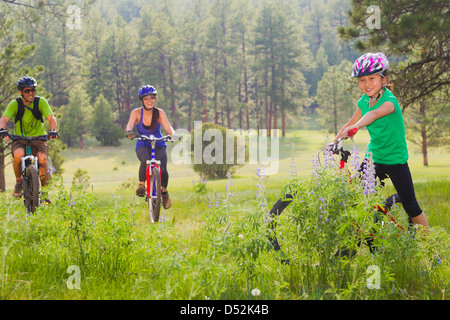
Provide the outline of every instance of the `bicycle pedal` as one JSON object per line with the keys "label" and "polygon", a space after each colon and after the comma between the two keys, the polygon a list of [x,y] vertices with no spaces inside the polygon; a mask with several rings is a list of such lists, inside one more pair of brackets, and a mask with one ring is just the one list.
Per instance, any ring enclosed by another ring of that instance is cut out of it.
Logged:
{"label": "bicycle pedal", "polygon": [[47,198],[43,198],[45,199],[40,199],[40,203],[41,205],[44,204],[51,204],[51,201]]}

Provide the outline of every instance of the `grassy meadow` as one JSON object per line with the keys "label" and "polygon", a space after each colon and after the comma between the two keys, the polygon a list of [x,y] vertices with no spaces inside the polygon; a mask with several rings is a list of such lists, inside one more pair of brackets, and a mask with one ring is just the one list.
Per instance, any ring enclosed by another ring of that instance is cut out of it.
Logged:
{"label": "grassy meadow", "polygon": [[[40,207],[34,216],[26,217],[22,201],[10,198],[13,186],[12,168],[7,168],[7,192],[0,195],[0,298],[5,299],[213,299],[396,299],[403,300],[416,299],[447,300],[450,287],[449,245],[450,221],[450,159],[447,151],[430,150],[428,167],[423,167],[421,154],[411,148],[409,162],[419,202],[426,213],[431,227],[429,235],[417,230],[413,238],[409,233],[401,234],[387,222],[378,232],[380,250],[372,255],[365,246],[356,247],[355,238],[361,231],[373,227],[371,210],[373,204],[394,192],[390,182],[374,196],[363,195],[359,187],[348,186],[336,171],[323,171],[318,178],[312,178],[312,159],[326,143],[327,135],[319,130],[288,131],[286,138],[280,138],[280,153],[279,170],[275,175],[257,176],[258,165],[248,164],[238,169],[230,179],[207,180],[203,193],[194,188],[200,178],[189,165],[171,163],[170,156],[173,145],[169,147],[169,190],[173,207],[162,211],[161,223],[149,224],[144,198],[136,198],[138,161],[134,152],[134,142],[124,139],[120,147],[101,147],[91,138],[87,138],[87,147],[83,150],[71,148],[63,152],[65,173],[59,178],[55,177],[49,191],[51,204]],[[282,244],[282,253],[275,252],[267,240],[267,213],[285,188],[296,189],[300,195],[278,220],[277,236]],[[71,188],[73,175],[78,168],[88,171],[90,186]],[[331,259],[336,248],[344,244],[359,251],[352,259]],[[368,132],[362,131],[354,138],[361,156],[368,141]],[[377,266],[378,288],[369,287],[371,266]],[[406,223],[406,215],[399,204],[392,212],[400,222]],[[351,151],[352,143],[348,140],[345,144]],[[74,268],[79,271],[79,277],[74,277]],[[435,263],[438,255],[443,263]]]}

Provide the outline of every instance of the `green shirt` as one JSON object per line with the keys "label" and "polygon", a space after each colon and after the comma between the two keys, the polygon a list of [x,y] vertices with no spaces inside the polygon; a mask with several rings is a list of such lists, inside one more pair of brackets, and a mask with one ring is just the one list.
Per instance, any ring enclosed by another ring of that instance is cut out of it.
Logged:
{"label": "green shirt", "polygon": [[[44,125],[41,121],[37,119],[33,116],[32,111],[25,107],[24,114],[22,118],[23,136],[28,137],[34,136],[45,135],[46,133]],[[39,103],[39,109],[45,120],[49,115],[54,115],[46,99],[40,96]],[[14,98],[9,104],[3,115],[10,119],[15,118],[18,110],[18,103]],[[14,134],[18,135],[22,135],[20,124],[19,120],[15,125]],[[28,107],[33,109],[34,103],[33,101]]]}
{"label": "green shirt", "polygon": [[361,111],[363,116],[367,113],[380,107],[383,103],[388,101],[393,103],[395,108],[395,112],[378,119],[371,124],[367,126],[370,136],[370,141],[368,147],[368,151],[372,153],[372,157],[375,163],[390,165],[405,164],[408,159],[408,152],[405,134],[405,126],[400,106],[396,98],[390,90],[386,89],[381,98],[373,107],[369,108],[369,101],[370,99],[365,93],[358,102],[358,106]]}

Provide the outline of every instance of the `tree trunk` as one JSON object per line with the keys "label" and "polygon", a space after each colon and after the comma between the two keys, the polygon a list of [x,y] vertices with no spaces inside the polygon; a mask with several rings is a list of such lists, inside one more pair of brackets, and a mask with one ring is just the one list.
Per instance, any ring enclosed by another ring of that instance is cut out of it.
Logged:
{"label": "tree trunk", "polygon": [[171,95],[170,100],[171,120],[173,124],[173,128],[176,129],[178,128],[178,122],[176,114],[176,109],[175,90],[174,73],[172,63],[172,58],[169,58],[169,77],[170,91]]}
{"label": "tree trunk", "polygon": [[5,150],[6,148],[2,138],[2,140],[0,142],[0,192],[5,192],[6,188],[5,171]]}
{"label": "tree trunk", "polygon": [[424,166],[428,166],[428,162],[427,145],[427,136],[426,123],[425,119],[426,115],[425,109],[426,110],[425,102],[421,100],[420,105],[420,112],[422,121],[421,126],[422,146],[423,162]]}
{"label": "tree trunk", "polygon": [[246,126],[248,131],[250,129],[249,110],[248,101],[249,103],[248,85],[248,81],[246,61],[245,39],[245,34],[246,33],[242,32],[242,46],[243,58],[244,78],[244,102],[246,110]]}

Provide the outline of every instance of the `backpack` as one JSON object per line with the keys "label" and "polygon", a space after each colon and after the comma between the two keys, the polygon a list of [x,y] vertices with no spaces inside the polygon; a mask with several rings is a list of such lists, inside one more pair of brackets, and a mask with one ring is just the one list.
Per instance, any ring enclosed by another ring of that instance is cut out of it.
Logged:
{"label": "backpack", "polygon": [[27,106],[25,106],[21,97],[16,98],[16,100],[18,104],[18,109],[17,113],[15,117],[15,124],[16,122],[20,121],[21,130],[23,135],[22,120],[23,116],[26,108],[30,110],[35,118],[39,120],[43,123],[44,122],[42,114],[39,109],[39,101],[40,97],[36,96],[33,101],[33,109]]}

